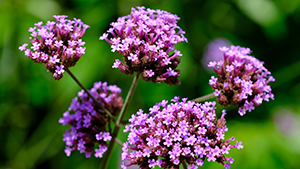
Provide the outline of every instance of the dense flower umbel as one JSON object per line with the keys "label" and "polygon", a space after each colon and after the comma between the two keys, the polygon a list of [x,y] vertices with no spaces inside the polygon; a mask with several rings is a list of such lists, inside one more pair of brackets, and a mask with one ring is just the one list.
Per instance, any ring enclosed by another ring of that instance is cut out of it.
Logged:
{"label": "dense flower umbel", "polygon": [[[159,83],[163,81],[169,85],[177,85],[181,83],[178,79],[181,71],[176,69],[180,61],[179,56],[183,56],[179,51],[175,49],[174,45],[182,41],[188,41],[184,36],[185,32],[177,25],[177,20],[181,19],[177,16],[161,10],[155,10],[149,9],[145,10],[145,7],[137,7],[137,9],[133,8],[130,15],[125,16],[118,18],[117,22],[110,23],[112,27],[100,37],[100,40],[104,40],[111,44],[112,52],[117,51],[123,55],[124,63],[117,59],[115,61],[112,67],[120,69],[121,72],[129,75],[135,72],[141,73],[143,80]],[[113,36],[108,39],[108,32]]]}
{"label": "dense flower umbel", "polygon": [[[59,119],[59,123],[63,125],[71,125],[71,128],[67,130],[65,134],[63,139],[67,145],[65,151],[66,155],[70,157],[71,151],[76,149],[80,151],[80,153],[85,153],[86,157],[89,158],[93,152],[95,147],[95,152],[94,156],[101,158],[103,154],[107,149],[107,145],[106,141],[111,140],[110,133],[106,131],[106,125],[108,122],[108,117],[106,113],[102,110],[97,108],[92,99],[88,98],[87,94],[83,90],[78,93],[78,97],[74,98],[68,110],[63,114],[63,118]],[[111,86],[107,86],[107,83],[96,82],[90,92],[100,104],[108,110],[114,115],[117,115],[121,109],[123,105],[123,100],[121,97],[121,89],[115,85]],[[74,114],[70,114],[71,111]]]}
{"label": "dense flower umbel", "polygon": [[224,106],[233,105],[237,105],[239,108],[239,113],[242,117],[248,110],[250,112],[254,110],[254,106],[260,105],[263,100],[268,101],[270,98],[274,100],[274,96],[271,92],[271,87],[267,84],[271,81],[276,81],[270,74],[272,74],[262,65],[265,64],[252,56],[248,55],[252,51],[248,48],[244,48],[239,46],[231,46],[229,50],[226,46],[219,49],[224,52],[224,60],[220,60],[219,62],[213,61],[208,64],[208,67],[213,67],[214,71],[217,73],[217,77],[212,76],[209,83],[215,91],[214,93],[219,103]]}
{"label": "dense flower umbel", "polygon": [[222,164],[228,169],[234,160],[223,155],[229,153],[230,148],[244,148],[238,140],[235,145],[231,145],[230,141],[234,141],[234,137],[224,142],[224,133],[228,130],[225,124],[226,122],[224,118],[225,111],[219,120],[216,119],[215,108],[216,102],[206,102],[203,104],[187,101],[187,99],[182,99],[182,102],[179,101],[179,97],[175,97],[170,105],[164,100],[153,107],[149,109],[150,113],[146,114],[141,110],[137,111],[137,115],[132,115],[129,121],[131,124],[125,126],[124,132],[130,131],[127,141],[123,145],[122,160],[128,160],[130,164],[123,163],[121,167],[125,168],[131,165],[135,164],[139,165],[141,169],[152,168],[157,165],[161,168],[169,168],[178,169],[183,160],[190,165],[188,169],[195,169],[200,166],[202,166],[205,160],[209,161],[218,162]]}
{"label": "dense flower umbel", "polygon": [[67,20],[65,15],[55,15],[52,17],[56,18],[56,22],[52,21],[47,21],[46,26],[42,26],[43,22],[39,22],[35,24],[36,27],[28,28],[31,33],[30,41],[32,45],[29,49],[27,48],[28,44],[26,43],[19,47],[21,51],[25,50],[25,55],[27,56],[35,62],[45,64],[47,69],[52,73],[54,78],[57,80],[61,79],[63,76],[64,69],[69,67],[74,66],[79,59],[85,52],[85,47],[81,47],[86,43],[81,39],[86,30],[89,26],[85,24],[79,19],[74,18],[75,21]]}

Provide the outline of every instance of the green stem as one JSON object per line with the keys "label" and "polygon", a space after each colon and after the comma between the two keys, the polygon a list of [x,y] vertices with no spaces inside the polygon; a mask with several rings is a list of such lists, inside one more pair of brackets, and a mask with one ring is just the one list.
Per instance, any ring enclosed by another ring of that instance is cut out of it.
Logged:
{"label": "green stem", "polygon": [[137,73],[136,74],[134,78],[129,91],[125,100],[124,104],[122,108],[116,124],[120,125],[122,121],[123,117],[124,119],[125,112],[126,112],[129,105],[129,103],[130,103],[136,88],[138,82],[139,76],[141,74]]}
{"label": "green stem", "polygon": [[192,100],[192,101],[197,102],[202,102],[213,98],[216,97],[212,92],[211,94],[210,94],[200,97],[197,98]]}
{"label": "green stem", "polygon": [[182,163],[184,169],[187,169],[188,167],[186,162],[184,161],[186,160],[181,160],[181,164]]}
{"label": "green stem", "polygon": [[66,71],[73,79],[85,92],[86,93],[87,93],[90,98],[91,98],[98,108],[102,109],[116,124],[116,120],[112,114],[97,101],[90,93],[79,81],[72,73],[67,67],[64,68]]}
{"label": "green stem", "polygon": [[115,139],[115,143],[119,145],[121,147],[123,147],[123,143],[120,139],[116,138]]}
{"label": "green stem", "polygon": [[107,152],[105,154],[101,168],[102,169],[106,169],[109,159],[113,149],[114,144],[116,140],[115,138],[116,138],[121,126],[121,123],[127,109],[132,98],[138,82],[139,77],[139,73],[136,73],[135,77],[134,78],[129,91],[127,95],[123,106],[120,112],[120,114],[116,122],[116,125],[112,134],[112,138],[109,144]]}
{"label": "green stem", "polygon": [[119,124],[122,126],[127,125],[125,124],[129,124],[129,121],[128,120],[124,120]]}

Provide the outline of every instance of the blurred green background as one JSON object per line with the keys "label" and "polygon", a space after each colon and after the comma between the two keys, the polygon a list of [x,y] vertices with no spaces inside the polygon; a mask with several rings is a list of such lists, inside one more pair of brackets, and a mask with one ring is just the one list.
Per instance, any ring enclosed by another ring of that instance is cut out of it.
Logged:
{"label": "blurred green background", "polygon": [[[213,73],[204,67],[202,61],[208,48],[208,44],[218,38],[222,38],[233,44],[251,48],[254,56],[265,62],[265,67],[271,71],[276,81],[271,84],[276,99],[264,103],[251,112],[242,117],[238,115],[236,107],[226,107],[228,113],[226,117],[229,130],[226,135],[226,139],[234,136],[238,140],[243,142],[244,149],[240,150],[233,149],[228,156],[236,159],[231,168],[281,169],[295,169],[300,168],[300,77],[300,0],[294,0],[123,0],[0,0],[0,168],[25,169],[99,169],[102,159],[94,158],[87,159],[77,151],[72,152],[71,157],[66,157],[64,151],[65,144],[62,140],[62,135],[68,127],[60,125],[58,121],[80,89],[78,85],[65,72],[65,77],[56,82],[46,70],[44,65],[36,64],[19,51],[18,47],[24,43],[29,43],[29,37],[28,28],[40,21],[54,20],[53,15],[63,14],[68,15],[70,20],[74,17],[79,18],[85,23],[91,26],[82,39],[86,42],[86,53],[74,67],[70,69],[87,88],[91,88],[96,81],[106,81],[110,84],[117,84],[122,90],[122,97],[126,96],[133,77],[124,75],[111,67],[115,59],[122,56],[117,53],[111,53],[109,44],[98,39],[118,17],[129,14],[132,6],[144,6],[148,8],[165,10],[177,15],[181,18],[178,24],[185,31],[189,43],[181,42],[176,46],[183,54],[179,67],[181,71],[181,85],[171,87],[164,84],[154,84],[140,80],[133,99],[128,111],[127,117],[141,108],[145,110],[164,99],[169,100],[175,96],[186,97],[191,99],[213,92],[207,81]],[[116,145],[108,168],[119,168],[121,148]],[[213,163],[205,161],[203,168],[224,168],[221,164]],[[120,134],[120,139],[126,141],[126,134]],[[221,107],[217,109],[220,116]]]}

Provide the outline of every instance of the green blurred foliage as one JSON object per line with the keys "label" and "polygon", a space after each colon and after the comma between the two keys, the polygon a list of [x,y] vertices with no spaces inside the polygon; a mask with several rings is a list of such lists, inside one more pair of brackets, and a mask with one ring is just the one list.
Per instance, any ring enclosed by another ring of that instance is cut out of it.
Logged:
{"label": "green blurred foliage", "polygon": [[[71,70],[87,88],[91,88],[96,81],[106,81],[110,84],[115,84],[122,88],[122,95],[125,99],[133,77],[122,74],[118,70],[110,68],[116,58],[121,58],[120,54],[111,52],[109,44],[98,39],[110,26],[108,25],[120,16],[129,14],[132,7],[144,5],[148,8],[165,10],[177,15],[181,18],[178,24],[186,33],[189,43],[182,42],[176,46],[183,55],[179,67],[181,71],[181,85],[171,87],[164,84],[154,84],[140,80],[133,99],[129,107],[126,119],[140,108],[147,110],[156,103],[164,99],[169,100],[175,96],[186,97],[191,99],[213,92],[207,82],[212,73],[203,68],[201,61],[205,47],[213,39],[221,37],[230,40],[233,44],[251,48],[254,56],[265,62],[265,67],[271,71],[276,80],[272,85],[275,101],[265,102],[254,110],[243,117],[238,116],[237,107],[228,107],[227,122],[229,130],[225,138],[235,137],[238,141],[243,141],[244,150],[232,150],[228,156],[236,159],[231,168],[253,168],[262,169],[299,168],[300,150],[300,80],[299,76],[300,72],[300,40],[300,0],[167,0],[0,0],[0,144],[0,168],[29,169],[47,168],[64,169],[72,169],[99,168],[102,160],[94,158],[86,159],[84,155],[74,151],[70,157],[65,156],[62,135],[68,127],[59,124],[58,120],[67,109],[72,99],[81,88],[65,73],[65,77],[59,81],[55,81],[42,65],[34,63],[18,50],[19,45],[29,42],[28,28],[41,21],[53,20],[52,16],[62,14],[78,18],[90,26],[83,38],[86,43],[86,53]],[[121,148],[116,144],[108,168],[119,168]],[[220,164],[205,162],[203,168],[224,168]],[[119,137],[122,141],[126,141],[127,133],[120,133]],[[285,117],[293,113],[292,121],[284,121]],[[218,106],[219,113],[222,108]]]}

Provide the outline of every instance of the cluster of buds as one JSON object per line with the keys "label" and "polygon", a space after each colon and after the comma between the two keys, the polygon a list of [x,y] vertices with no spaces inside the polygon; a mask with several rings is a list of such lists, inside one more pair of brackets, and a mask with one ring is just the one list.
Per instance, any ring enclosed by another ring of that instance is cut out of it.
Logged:
{"label": "cluster of buds", "polygon": [[25,55],[37,63],[41,63],[46,65],[46,69],[52,73],[54,78],[57,80],[61,79],[66,68],[70,67],[75,65],[76,63],[85,52],[86,47],[81,47],[86,43],[82,41],[82,37],[89,26],[85,24],[79,19],[74,18],[74,21],[68,20],[66,19],[67,15],[53,15],[57,22],[51,21],[47,21],[46,26],[42,26],[43,22],[39,22],[35,24],[36,27],[29,28],[29,32],[31,33],[30,41],[32,45],[29,49],[27,48],[28,44],[26,43],[19,47],[19,50],[25,51]]}
{"label": "cluster of buds", "polygon": [[208,64],[208,67],[213,67],[213,68],[217,75],[217,77],[212,76],[209,83],[215,91],[214,93],[219,103],[224,106],[235,105],[239,107],[239,113],[242,117],[248,110],[250,112],[254,110],[254,106],[260,105],[263,100],[268,101],[270,98],[274,100],[274,96],[271,92],[271,88],[268,83],[276,80],[270,75],[271,73],[262,65],[265,64],[254,57],[249,55],[252,51],[248,48],[244,48],[239,46],[232,46],[229,48],[225,47],[219,48],[224,54],[224,59],[217,62],[213,61]]}
{"label": "cluster of buds", "polygon": [[[68,110],[64,113],[62,118],[59,119],[59,123],[63,125],[69,124],[71,128],[67,130],[64,136],[63,140],[66,144],[65,154],[70,157],[71,152],[76,149],[80,151],[80,153],[84,153],[88,159],[95,150],[94,156],[101,158],[103,154],[107,149],[107,141],[111,140],[112,137],[106,128],[108,123],[109,118],[107,114],[93,102],[83,90],[78,92],[78,96],[73,99],[71,104]],[[121,97],[121,89],[114,85],[107,86],[107,83],[95,82],[93,88],[89,91],[94,98],[105,108],[109,111],[115,116],[117,116],[123,105],[123,100]],[[98,146],[98,149],[93,150],[95,146]]]}
{"label": "cluster of buds", "polygon": [[[179,51],[175,49],[174,45],[182,41],[188,41],[184,36],[185,32],[177,25],[177,20],[181,19],[177,16],[161,10],[155,10],[149,9],[145,10],[145,7],[137,7],[137,9],[133,8],[130,15],[125,16],[118,18],[117,22],[110,23],[112,27],[100,37],[100,40],[105,40],[111,44],[112,52],[117,51],[123,55],[124,63],[117,59],[115,61],[112,67],[120,69],[122,73],[129,75],[135,72],[141,73],[142,79],[146,81],[151,81],[155,83],[159,83],[163,81],[169,85],[177,85],[181,83],[178,79],[181,71],[176,69],[181,59],[177,56],[183,56]],[[112,34],[112,38],[108,38],[108,33]]]}
{"label": "cluster of buds", "polygon": [[149,114],[143,113],[143,110],[139,110],[136,115],[132,115],[129,120],[131,124],[125,126],[124,133],[129,131],[128,140],[123,145],[122,160],[129,160],[129,164],[123,162],[122,167],[124,169],[132,165],[139,165],[141,169],[153,168],[157,165],[161,168],[170,168],[179,169],[179,165],[184,162],[188,164],[188,169],[197,169],[200,165],[202,167],[204,160],[216,162],[223,164],[226,169],[229,169],[231,164],[233,163],[233,159],[224,156],[224,154],[228,154],[230,149],[235,148],[239,149],[243,147],[240,142],[236,141],[236,145],[231,145],[230,141],[234,141],[234,137],[225,141],[225,132],[228,130],[225,124],[226,122],[224,118],[225,112],[224,110],[220,119],[216,119],[215,108],[216,102],[206,102],[202,104],[189,101],[184,99],[180,102],[178,97],[174,97],[171,104],[164,100],[149,109],[150,113]]}

